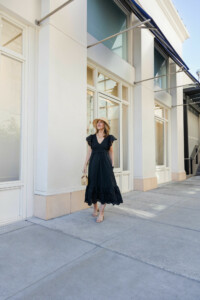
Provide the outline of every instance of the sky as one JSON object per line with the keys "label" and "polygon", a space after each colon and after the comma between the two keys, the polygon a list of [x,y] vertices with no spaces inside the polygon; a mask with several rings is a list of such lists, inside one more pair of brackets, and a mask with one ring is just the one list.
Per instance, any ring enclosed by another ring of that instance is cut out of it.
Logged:
{"label": "sky", "polygon": [[189,68],[189,70],[192,74],[194,76],[198,79],[198,77],[196,73],[197,69],[200,69],[200,0],[172,0],[173,3],[186,28],[189,33],[190,37],[186,40],[185,40],[183,44],[183,48],[182,57],[184,61]]}

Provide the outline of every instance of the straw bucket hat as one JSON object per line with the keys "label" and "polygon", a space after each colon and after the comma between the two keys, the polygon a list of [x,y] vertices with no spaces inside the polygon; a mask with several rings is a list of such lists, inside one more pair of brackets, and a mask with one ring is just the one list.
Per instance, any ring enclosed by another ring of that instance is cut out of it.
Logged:
{"label": "straw bucket hat", "polygon": [[99,120],[103,120],[108,126],[110,130],[110,126],[107,118],[103,117],[99,117],[93,120],[93,126],[96,127],[96,125],[98,121]]}

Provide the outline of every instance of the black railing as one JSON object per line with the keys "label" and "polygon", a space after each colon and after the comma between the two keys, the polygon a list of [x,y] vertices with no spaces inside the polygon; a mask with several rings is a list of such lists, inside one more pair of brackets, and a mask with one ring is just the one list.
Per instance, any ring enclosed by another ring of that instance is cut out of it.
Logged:
{"label": "black railing", "polygon": [[200,149],[200,145],[195,145],[190,157],[191,158],[185,158],[185,170],[187,175],[194,175],[198,167],[199,163],[199,157]]}

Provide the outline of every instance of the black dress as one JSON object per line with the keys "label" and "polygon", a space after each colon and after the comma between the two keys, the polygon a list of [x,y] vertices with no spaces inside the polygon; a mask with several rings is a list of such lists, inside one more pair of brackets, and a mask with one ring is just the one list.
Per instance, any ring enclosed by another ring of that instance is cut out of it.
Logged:
{"label": "black dress", "polygon": [[113,135],[109,135],[103,139],[103,140],[100,144],[97,139],[96,134],[92,134],[85,138],[86,140],[91,147],[92,151],[89,161],[88,172],[88,184],[85,191],[85,201],[90,206],[98,201],[102,204],[109,204],[118,205],[123,202],[123,200],[118,186],[117,185],[115,177],[112,166],[112,163],[108,151],[114,140],[118,140]]}

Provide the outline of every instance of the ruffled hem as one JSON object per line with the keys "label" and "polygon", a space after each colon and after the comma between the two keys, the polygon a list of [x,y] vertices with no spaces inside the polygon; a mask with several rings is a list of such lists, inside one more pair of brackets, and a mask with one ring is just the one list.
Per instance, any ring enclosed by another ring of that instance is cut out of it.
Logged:
{"label": "ruffled hem", "polygon": [[106,192],[105,188],[103,192],[98,190],[94,187],[86,187],[85,198],[85,202],[90,206],[93,204],[97,203],[97,201],[101,202],[101,204],[107,204],[120,205],[120,203],[123,203],[123,200],[118,186],[116,185],[113,189],[112,191],[110,188]]}

